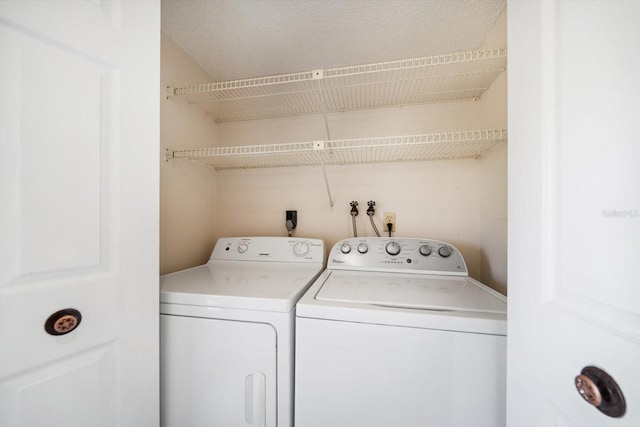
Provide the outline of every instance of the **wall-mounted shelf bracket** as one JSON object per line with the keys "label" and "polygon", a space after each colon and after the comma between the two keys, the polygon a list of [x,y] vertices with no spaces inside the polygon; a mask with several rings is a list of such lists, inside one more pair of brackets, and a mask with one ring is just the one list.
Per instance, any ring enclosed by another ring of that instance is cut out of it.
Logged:
{"label": "wall-mounted shelf bracket", "polygon": [[318,156],[322,170],[326,189],[329,201],[330,207],[332,208],[334,207],[334,203],[331,192],[324,160],[324,156],[322,152],[325,148],[325,141],[315,141],[313,144],[313,150],[318,152]]}
{"label": "wall-mounted shelf bracket", "polygon": [[166,86],[165,91],[165,99],[169,99],[175,96],[175,88],[168,86]]}

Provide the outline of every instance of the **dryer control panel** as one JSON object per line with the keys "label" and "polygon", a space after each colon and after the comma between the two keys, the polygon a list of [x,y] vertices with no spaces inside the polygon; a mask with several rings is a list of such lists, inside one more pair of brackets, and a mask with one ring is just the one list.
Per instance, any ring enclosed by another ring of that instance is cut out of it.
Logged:
{"label": "dryer control panel", "polygon": [[298,262],[323,263],[324,259],[324,245],[321,239],[311,239],[287,237],[232,237],[228,238],[219,238],[209,260],[257,261],[280,262]]}
{"label": "dryer control panel", "polygon": [[467,276],[468,273],[465,262],[459,250],[449,243],[429,239],[369,237],[365,238],[352,238],[343,240],[336,243],[329,254],[328,269],[388,272],[399,272],[419,274],[430,274]]}

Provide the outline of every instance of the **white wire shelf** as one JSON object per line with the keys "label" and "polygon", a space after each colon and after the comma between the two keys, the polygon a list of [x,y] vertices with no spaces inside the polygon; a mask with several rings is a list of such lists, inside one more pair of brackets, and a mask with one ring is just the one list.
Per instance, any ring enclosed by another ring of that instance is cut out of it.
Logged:
{"label": "white wire shelf", "polygon": [[183,97],[189,102],[196,104],[220,122],[304,115],[403,105],[471,99],[478,99],[505,68],[507,63],[507,48],[496,49],[460,52],[426,57],[273,76],[204,84],[168,89],[167,95]]}
{"label": "white wire shelf", "polygon": [[490,151],[494,146],[507,140],[507,130],[477,130],[455,132],[400,136],[277,144],[243,146],[176,150],[167,149],[165,155],[166,159],[191,159],[212,166],[217,170],[276,167],[289,167],[323,165],[343,165],[348,164],[476,158]]}

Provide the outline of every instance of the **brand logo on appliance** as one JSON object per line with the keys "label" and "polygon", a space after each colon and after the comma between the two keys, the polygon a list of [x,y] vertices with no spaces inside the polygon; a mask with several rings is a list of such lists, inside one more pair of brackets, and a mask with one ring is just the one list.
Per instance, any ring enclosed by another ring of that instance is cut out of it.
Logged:
{"label": "brand logo on appliance", "polygon": [[259,253],[260,256],[270,256],[270,254],[268,253]]}
{"label": "brand logo on appliance", "polygon": [[332,259],[332,262],[334,263],[341,264],[346,262],[342,260]]}

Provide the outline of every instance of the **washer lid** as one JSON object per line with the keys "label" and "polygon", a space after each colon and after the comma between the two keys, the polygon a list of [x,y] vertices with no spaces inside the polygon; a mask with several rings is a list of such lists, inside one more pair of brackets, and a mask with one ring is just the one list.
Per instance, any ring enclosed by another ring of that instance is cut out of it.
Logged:
{"label": "washer lid", "polygon": [[305,291],[322,270],[322,264],[253,262],[223,261],[212,261],[205,265],[162,276],[160,280],[160,303],[200,306],[281,312],[290,312]]}
{"label": "washer lid", "polygon": [[507,313],[507,305],[504,300],[486,290],[467,277],[381,273],[373,273],[349,271],[333,271],[316,296],[316,300],[349,303],[371,304],[386,307],[444,311],[459,311],[493,313]]}

